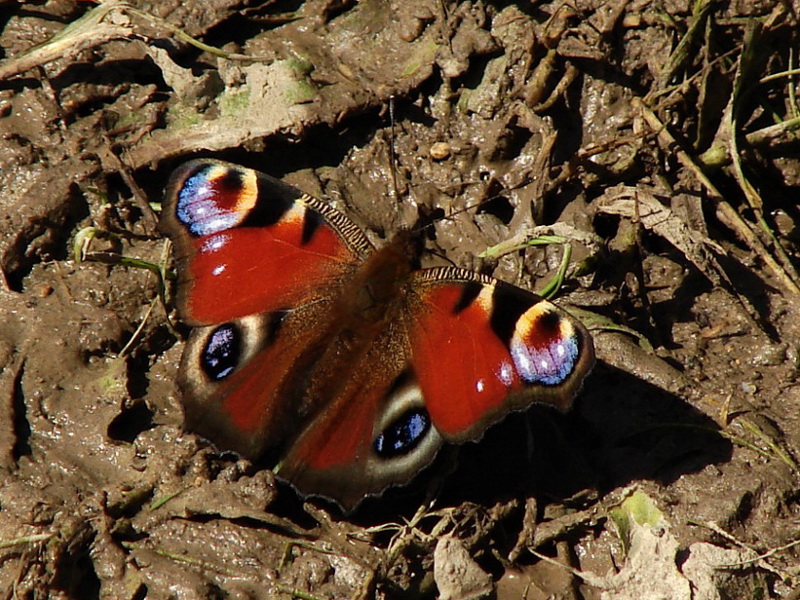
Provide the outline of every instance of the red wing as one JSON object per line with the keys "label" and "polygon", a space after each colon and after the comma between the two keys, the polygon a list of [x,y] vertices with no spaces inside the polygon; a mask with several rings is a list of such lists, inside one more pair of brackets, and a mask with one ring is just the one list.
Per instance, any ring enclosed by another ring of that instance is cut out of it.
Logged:
{"label": "red wing", "polygon": [[328,405],[308,425],[292,445],[276,473],[306,495],[318,495],[333,499],[348,512],[353,509],[368,495],[379,494],[389,486],[407,483],[433,460],[442,443],[441,437],[433,426],[425,408],[425,403],[416,381],[408,370],[407,349],[402,341],[404,335],[395,324],[378,337],[366,353],[351,362],[338,380]]}
{"label": "red wing", "polygon": [[359,229],[332,207],[264,174],[232,164],[209,160],[189,161],[173,173],[165,197],[161,228],[175,241],[179,275],[178,306],[182,317],[189,325],[204,325],[224,322],[249,315],[293,307],[311,301],[324,293],[329,286],[335,289],[360,259],[371,251],[371,246]]}
{"label": "red wing", "polygon": [[325,321],[328,304],[322,301],[298,309],[248,317],[213,326],[193,328],[183,354],[179,382],[182,389],[187,429],[211,440],[220,448],[234,450],[254,461],[279,458],[283,448],[294,438],[305,424],[304,411],[311,411],[314,407],[302,406],[296,400],[304,378],[324,348],[327,328]]}
{"label": "red wing", "polygon": [[234,450],[263,465],[272,467],[278,460],[277,474],[305,494],[331,498],[346,510],[351,510],[366,496],[380,493],[387,487],[409,481],[433,459],[442,442],[427,413],[419,386],[408,370],[406,337],[398,324],[386,328],[359,351],[353,352],[351,330],[337,328],[337,320],[327,320],[334,312],[326,300],[291,311],[250,317],[216,326],[194,328],[184,353],[181,375],[187,428],[213,441],[220,448]]}
{"label": "red wing", "polygon": [[460,268],[425,269],[416,273],[411,288],[413,295],[408,328],[410,333],[411,361],[433,424],[445,440],[456,442],[479,438],[487,426],[512,410],[520,410],[535,402],[550,403],[562,409],[568,408],[584,377],[594,363],[594,352],[591,338],[583,325],[550,302],[514,286]]}

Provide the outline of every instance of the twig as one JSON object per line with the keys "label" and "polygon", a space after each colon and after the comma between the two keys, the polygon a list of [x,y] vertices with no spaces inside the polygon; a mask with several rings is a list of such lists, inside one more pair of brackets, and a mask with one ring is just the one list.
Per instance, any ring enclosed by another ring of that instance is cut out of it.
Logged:
{"label": "twig", "polygon": [[632,98],[632,105],[640,110],[649,127],[657,133],[659,141],[666,147],[673,149],[680,163],[694,174],[697,179],[707,190],[709,199],[714,203],[717,218],[739,236],[764,262],[774,273],[786,289],[794,294],[800,295],[800,288],[772,256],[748,225],[727,201],[705,174],[700,167],[679,144],[656,115],[638,98]]}
{"label": "twig", "polygon": [[36,534],[28,536],[25,536],[6,541],[0,542],[0,549],[8,548],[20,545],[25,545],[45,541],[53,537],[54,536],[50,532],[45,534]]}

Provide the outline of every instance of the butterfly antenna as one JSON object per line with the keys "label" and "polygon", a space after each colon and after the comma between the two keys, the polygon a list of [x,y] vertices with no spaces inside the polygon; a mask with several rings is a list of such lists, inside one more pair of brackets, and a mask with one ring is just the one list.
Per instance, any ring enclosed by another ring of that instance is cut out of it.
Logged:
{"label": "butterfly antenna", "polygon": [[489,203],[493,200],[497,198],[497,196],[488,199],[480,200],[476,202],[451,211],[442,216],[441,219],[451,219],[455,217],[460,214],[474,210],[478,210]]}
{"label": "butterfly antenna", "polygon": [[412,228],[412,232],[421,232],[433,227],[439,221],[451,219],[460,214],[475,209],[479,208],[487,201],[480,201],[470,205],[465,206],[447,213],[442,209],[437,209],[429,215],[423,216],[421,220]]}

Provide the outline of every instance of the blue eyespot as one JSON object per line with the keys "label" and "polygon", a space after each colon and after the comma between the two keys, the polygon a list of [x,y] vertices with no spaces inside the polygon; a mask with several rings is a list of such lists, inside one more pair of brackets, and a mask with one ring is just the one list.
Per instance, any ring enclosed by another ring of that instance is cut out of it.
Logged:
{"label": "blue eyespot", "polygon": [[239,224],[243,218],[243,214],[234,208],[241,191],[243,184],[240,173],[234,170],[226,170],[222,174],[216,173],[221,168],[212,166],[204,169],[187,178],[179,192],[176,207],[176,215],[194,236],[203,236],[221,232],[232,228]]}
{"label": "blue eyespot", "polygon": [[578,340],[574,337],[554,337],[548,341],[547,345],[540,348],[529,346],[515,339],[511,343],[510,350],[516,369],[525,382],[554,386],[562,384],[572,374],[579,356]]}
{"label": "blue eyespot", "polygon": [[219,381],[230,375],[238,365],[241,357],[242,343],[240,331],[232,324],[223,324],[215,329],[208,338],[200,358],[202,369],[211,380]]}
{"label": "blue eyespot", "polygon": [[376,453],[383,458],[391,458],[408,454],[417,446],[431,427],[430,417],[424,409],[416,408],[407,411],[390,423],[388,427],[379,435],[374,444]]}

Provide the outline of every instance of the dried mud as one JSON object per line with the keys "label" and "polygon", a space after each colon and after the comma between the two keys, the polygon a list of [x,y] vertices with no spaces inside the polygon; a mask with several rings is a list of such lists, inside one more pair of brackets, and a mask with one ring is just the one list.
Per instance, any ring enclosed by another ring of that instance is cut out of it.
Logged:
{"label": "dried mud", "polygon": [[[779,243],[797,265],[799,145],[791,131],[761,139],[774,114],[790,110],[787,78],[757,79],[790,68],[789,48],[798,48],[797,4],[770,2],[711,4],[693,14],[689,2],[600,2],[515,4],[390,2],[105,2],[0,3],[9,16],[0,35],[0,268],[0,598],[478,598],[798,598],[800,579],[798,460],[800,429],[798,281],[770,264]],[[540,289],[561,263],[562,246],[516,246],[537,233],[557,233],[571,240],[574,266],[557,301],[578,310],[595,337],[599,361],[570,415],[535,407],[492,428],[481,442],[447,453],[407,488],[391,490],[347,518],[325,504],[303,501],[271,475],[184,432],[175,374],[186,329],[169,327],[154,274],[119,257],[169,264],[168,246],[156,230],[154,209],[171,169],[191,156],[215,156],[258,168],[337,204],[377,242],[425,217],[434,221],[425,262],[470,267],[531,289]],[[625,528],[626,499],[636,499],[651,517]],[[236,56],[223,58],[187,44],[174,28]],[[748,185],[729,159],[738,147]],[[678,61],[675,49],[687,37],[690,52]],[[757,222],[761,214],[775,236],[768,239]],[[61,45],[37,46],[61,31]],[[740,60],[746,46],[761,59]]]}

